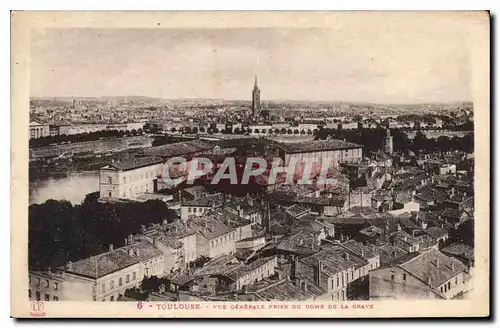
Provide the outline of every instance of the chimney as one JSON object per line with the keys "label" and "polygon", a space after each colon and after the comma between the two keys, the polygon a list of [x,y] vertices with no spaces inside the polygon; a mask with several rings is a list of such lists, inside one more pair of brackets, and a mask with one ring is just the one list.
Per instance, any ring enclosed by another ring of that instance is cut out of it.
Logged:
{"label": "chimney", "polygon": [[157,247],[157,237],[153,237],[152,241],[153,247]]}
{"label": "chimney", "polygon": [[133,249],[131,248],[128,249],[128,254],[129,256],[133,256]]}
{"label": "chimney", "polygon": [[346,252],[344,255],[344,258],[347,260],[349,260],[349,253]]}
{"label": "chimney", "polygon": [[308,290],[308,286],[307,281],[300,281],[300,287],[303,291],[307,292]]}
{"label": "chimney", "polygon": [[127,246],[128,242],[128,238],[124,238],[124,245]]}
{"label": "chimney", "polygon": [[397,258],[397,255],[395,251],[392,251],[392,254],[394,258]]}
{"label": "chimney", "polygon": [[114,248],[113,244],[109,244],[109,252],[113,251]]}
{"label": "chimney", "polygon": [[451,193],[450,198],[454,196],[455,194],[455,187],[452,187],[451,189]]}
{"label": "chimney", "polygon": [[291,273],[291,277],[292,279],[296,279],[298,275],[298,271],[299,263],[298,257],[295,257],[295,258],[292,263]]}
{"label": "chimney", "polygon": [[133,236],[134,235],[130,234],[128,236],[128,241],[127,245],[131,245],[132,244]]}
{"label": "chimney", "polygon": [[436,267],[440,268],[439,267],[439,259],[436,259],[435,262]]}
{"label": "chimney", "polygon": [[52,272],[50,265],[47,270],[48,274],[50,275]]}
{"label": "chimney", "polygon": [[68,261],[66,265],[67,270],[71,271],[73,268],[72,264],[73,265],[72,261]]}
{"label": "chimney", "polygon": [[453,261],[452,260],[451,265],[450,267],[452,271],[455,271],[455,262]]}
{"label": "chimney", "polygon": [[146,230],[145,225],[141,225],[140,231],[142,232],[140,233],[144,233]]}
{"label": "chimney", "polygon": [[139,249],[134,249],[134,255],[138,257],[139,255]]}
{"label": "chimney", "polygon": [[364,251],[362,248],[361,253],[361,257],[364,257]]}
{"label": "chimney", "polygon": [[322,273],[323,264],[322,262],[318,257],[317,262],[315,278],[315,281],[317,285],[320,285],[321,271]]}

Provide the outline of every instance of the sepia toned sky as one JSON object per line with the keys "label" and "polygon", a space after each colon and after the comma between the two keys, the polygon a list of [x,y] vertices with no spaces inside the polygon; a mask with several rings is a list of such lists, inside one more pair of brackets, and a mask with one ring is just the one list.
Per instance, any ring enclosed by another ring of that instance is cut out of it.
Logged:
{"label": "sepia toned sky", "polygon": [[258,75],[263,100],[310,100],[397,103],[440,102],[470,100],[469,85],[470,76],[468,51],[461,33],[451,27],[408,24],[393,25],[346,25],[331,29],[309,28],[158,29],[46,29],[33,31],[31,42],[31,95],[37,97],[68,96],[72,97],[95,96],[126,96],[134,95],[167,98],[193,98],[250,99],[254,76]]}

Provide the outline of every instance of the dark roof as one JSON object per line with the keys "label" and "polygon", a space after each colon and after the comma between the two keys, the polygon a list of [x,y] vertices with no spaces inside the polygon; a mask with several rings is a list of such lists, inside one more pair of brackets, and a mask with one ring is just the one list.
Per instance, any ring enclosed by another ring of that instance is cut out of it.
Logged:
{"label": "dark roof", "polygon": [[334,150],[353,149],[357,148],[361,148],[364,146],[353,143],[335,139],[330,140],[318,140],[306,142],[296,143],[281,143],[278,147],[282,149],[288,153],[295,153],[312,152]]}
{"label": "dark roof", "polygon": [[442,237],[448,235],[448,230],[440,227],[435,226],[437,227],[430,227],[423,231],[427,234],[437,239]]}
{"label": "dark roof", "polygon": [[191,141],[187,141],[169,144],[149,148],[143,150],[143,155],[159,156],[165,158],[190,154],[206,151],[214,148],[213,144],[199,140],[193,140]]}
{"label": "dark roof", "polygon": [[309,290],[305,291],[298,286],[294,284],[290,281],[286,279],[274,283],[253,292],[257,297],[265,301],[270,301],[274,300],[279,301],[302,301],[310,299],[316,296],[314,292]]}
{"label": "dark roof", "polygon": [[379,254],[376,250],[375,246],[368,246],[354,240],[349,240],[339,245],[347,249],[357,255],[365,259],[365,260],[370,259],[377,256]]}
{"label": "dark roof", "polygon": [[276,257],[266,257],[264,258],[260,258],[254,261],[247,265],[240,265],[230,272],[225,275],[235,281],[240,277],[244,276],[271,261]]}
{"label": "dark roof", "polygon": [[152,156],[149,156],[145,157],[133,157],[127,160],[119,162],[112,163],[108,166],[115,168],[119,170],[125,171],[139,168],[161,163],[164,161],[159,157]]}
{"label": "dark roof", "polygon": [[440,250],[446,255],[460,257],[465,259],[474,260],[474,248],[471,246],[461,243],[457,242]]}
{"label": "dark roof", "polygon": [[[340,272],[348,269],[353,267],[356,268],[362,267],[368,263],[366,260],[358,256],[342,247],[337,245],[327,248],[315,254],[305,258],[300,261],[306,264],[311,267],[316,267],[319,259],[323,265],[323,270],[322,268],[321,273],[325,274],[331,277]],[[348,257],[345,255],[348,254]]]}

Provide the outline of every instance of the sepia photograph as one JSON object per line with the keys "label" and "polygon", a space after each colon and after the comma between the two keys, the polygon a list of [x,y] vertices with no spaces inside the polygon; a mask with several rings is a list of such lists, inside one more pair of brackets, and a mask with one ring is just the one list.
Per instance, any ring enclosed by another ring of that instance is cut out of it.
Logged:
{"label": "sepia photograph", "polygon": [[[13,12],[11,19],[13,38],[12,113],[17,132],[13,133],[13,199],[12,294],[14,317],[117,317],[421,317],[489,316],[489,13],[479,12],[176,12]],[[73,304],[86,304],[78,312]]]}

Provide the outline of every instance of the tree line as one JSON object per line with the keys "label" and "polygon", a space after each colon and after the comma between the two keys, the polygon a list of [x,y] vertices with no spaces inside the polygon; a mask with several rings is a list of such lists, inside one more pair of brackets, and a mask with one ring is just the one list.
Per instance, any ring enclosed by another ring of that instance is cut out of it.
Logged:
{"label": "tree line", "polygon": [[54,268],[63,265],[69,261],[75,261],[107,251],[110,244],[119,247],[123,246],[128,235],[140,232],[142,225],[147,226],[154,223],[161,223],[165,220],[170,223],[177,218],[177,213],[167,208],[166,204],[157,200],[152,200],[142,203],[137,202],[121,203],[102,203],[97,201],[98,193],[93,193],[86,196],[82,204],[74,205],[67,201],[48,200],[42,204],[34,204],[29,206],[29,268],[33,270],[44,270],[50,267]]}
{"label": "tree line", "polygon": [[60,135],[48,136],[37,138],[33,138],[29,140],[29,147],[34,148],[50,146],[55,144],[68,143],[96,141],[100,139],[119,138],[124,137],[144,135],[143,129],[134,130],[136,129],[128,131],[114,130],[105,130],[87,133],[68,135],[64,134]]}
{"label": "tree line", "polygon": [[[417,132],[413,141],[401,129],[390,129],[393,140],[393,146],[394,150],[404,152],[411,151],[415,153],[425,152],[446,151],[458,150],[470,153],[474,152],[474,136],[472,133],[461,137],[456,136],[452,137],[442,136],[438,138],[429,138],[421,131]],[[375,152],[381,149],[386,135],[386,129],[368,129],[362,128],[355,130],[319,129],[315,134],[315,139],[320,140],[325,140],[329,138],[344,140],[362,145],[365,152]]]}

